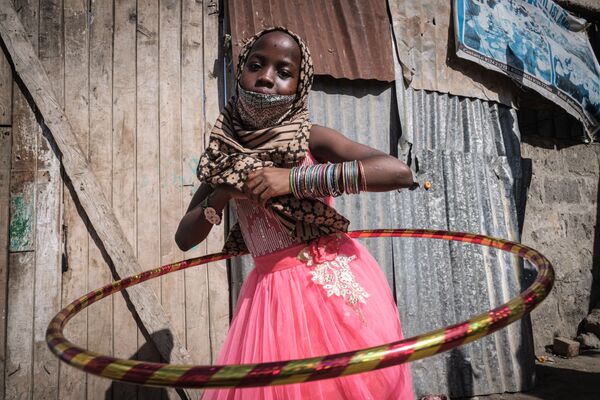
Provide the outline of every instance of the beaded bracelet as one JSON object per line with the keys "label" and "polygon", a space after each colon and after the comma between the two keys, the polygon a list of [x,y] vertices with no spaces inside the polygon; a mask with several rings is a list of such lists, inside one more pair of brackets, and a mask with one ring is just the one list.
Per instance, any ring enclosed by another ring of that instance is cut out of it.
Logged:
{"label": "beaded bracelet", "polygon": [[358,160],[334,164],[329,163],[325,164],[306,165],[291,168],[289,178],[289,182],[291,193],[297,198],[316,198],[330,196],[337,197],[343,193],[352,194],[356,194],[367,189],[366,179],[362,162]]}

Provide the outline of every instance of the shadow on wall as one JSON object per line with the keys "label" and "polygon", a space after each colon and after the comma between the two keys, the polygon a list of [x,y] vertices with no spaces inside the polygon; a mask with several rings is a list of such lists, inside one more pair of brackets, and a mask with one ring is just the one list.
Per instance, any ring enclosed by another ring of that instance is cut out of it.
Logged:
{"label": "shadow on wall", "polygon": [[[168,399],[169,397],[166,389],[153,387],[141,386],[117,381],[113,381],[109,388],[105,391],[105,400],[121,400],[130,399],[157,400]],[[136,360],[154,362],[162,362],[169,363],[171,359],[154,359],[158,353],[153,343],[156,337],[171,339],[169,349],[172,350],[173,346],[172,333],[166,329],[153,334],[148,337],[145,335],[146,341],[134,354],[129,357],[130,360]],[[181,390],[176,390],[180,398],[185,399],[187,398]]]}
{"label": "shadow on wall", "polygon": [[450,397],[461,396],[472,396],[474,393],[474,372],[470,361],[465,356],[463,352],[459,347],[450,351],[450,356],[447,360],[447,370],[448,368],[447,382]]}

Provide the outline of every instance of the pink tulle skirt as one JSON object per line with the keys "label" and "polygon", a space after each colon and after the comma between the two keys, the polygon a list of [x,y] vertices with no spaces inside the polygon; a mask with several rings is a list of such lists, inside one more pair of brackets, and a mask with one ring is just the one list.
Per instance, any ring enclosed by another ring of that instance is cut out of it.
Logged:
{"label": "pink tulle skirt", "polygon": [[[365,248],[352,239],[344,235],[339,237],[329,236],[312,242],[310,246],[300,245],[254,259],[255,266],[242,287],[231,326],[216,364],[256,363],[321,356],[385,344],[402,338],[399,316],[388,284],[377,263]],[[233,389],[207,389],[201,399],[262,399],[266,400],[299,399],[413,399],[410,371],[406,364],[343,377],[288,385]]]}

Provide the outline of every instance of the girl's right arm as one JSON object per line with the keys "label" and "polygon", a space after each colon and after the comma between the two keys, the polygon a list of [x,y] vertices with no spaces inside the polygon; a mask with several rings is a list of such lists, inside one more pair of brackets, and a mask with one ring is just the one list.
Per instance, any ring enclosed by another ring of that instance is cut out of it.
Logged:
{"label": "girl's right arm", "polygon": [[208,197],[207,205],[215,209],[218,214],[222,216],[223,210],[231,198],[237,197],[241,197],[241,192],[229,187],[222,185],[215,188],[205,183],[203,183],[196,192],[193,197],[184,216],[180,222],[175,236],[175,240],[179,248],[183,251],[187,251],[205,239],[214,225],[207,221],[204,215],[204,209],[201,203]]}

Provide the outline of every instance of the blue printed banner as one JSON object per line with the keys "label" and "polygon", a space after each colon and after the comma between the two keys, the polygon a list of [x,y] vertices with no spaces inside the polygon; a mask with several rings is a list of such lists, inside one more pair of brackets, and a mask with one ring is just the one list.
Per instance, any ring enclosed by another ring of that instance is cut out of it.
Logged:
{"label": "blue printed banner", "polygon": [[586,32],[588,26],[585,20],[574,17],[551,0],[455,0],[454,9],[457,55],[475,62],[487,68],[502,72],[521,84],[537,91],[582,121],[587,132],[592,136],[600,127],[600,67],[595,57]]}

